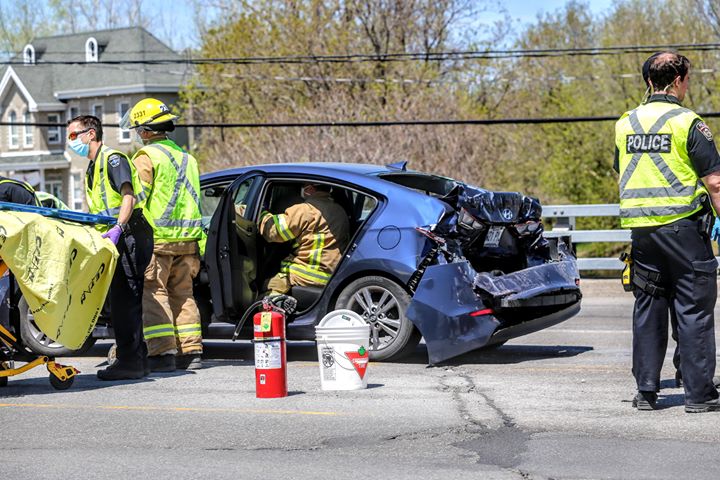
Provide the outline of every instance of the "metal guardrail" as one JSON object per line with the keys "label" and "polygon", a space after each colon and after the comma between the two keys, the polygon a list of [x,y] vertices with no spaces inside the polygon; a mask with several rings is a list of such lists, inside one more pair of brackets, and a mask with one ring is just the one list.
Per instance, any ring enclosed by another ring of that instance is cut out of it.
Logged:
{"label": "metal guardrail", "polygon": [[[543,207],[543,217],[556,219],[554,229],[543,234],[549,238],[565,236],[570,236],[573,243],[616,242],[631,242],[630,230],[575,230],[576,217],[593,217],[608,216],[617,217],[619,213],[619,204],[589,204],[587,205],[552,205]],[[578,266],[580,270],[622,270],[624,264],[617,258],[578,258]]]}

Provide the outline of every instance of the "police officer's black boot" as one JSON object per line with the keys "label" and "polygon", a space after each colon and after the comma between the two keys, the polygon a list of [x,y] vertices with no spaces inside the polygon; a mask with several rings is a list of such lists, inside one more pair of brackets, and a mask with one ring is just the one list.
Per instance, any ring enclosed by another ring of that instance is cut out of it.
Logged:
{"label": "police officer's black boot", "polygon": [[638,391],[632,402],[633,407],[644,411],[657,409],[657,393],[653,392],[642,391]]}
{"label": "police officer's black boot", "polygon": [[135,380],[142,379],[145,375],[142,365],[135,366],[129,365],[124,365],[118,362],[104,369],[97,372],[97,377],[101,380],[109,381],[122,380]]}

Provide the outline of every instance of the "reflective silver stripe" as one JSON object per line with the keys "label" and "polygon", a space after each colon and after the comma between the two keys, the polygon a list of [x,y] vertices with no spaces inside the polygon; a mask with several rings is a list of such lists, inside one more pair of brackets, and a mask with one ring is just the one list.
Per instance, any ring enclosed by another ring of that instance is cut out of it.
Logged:
{"label": "reflective silver stripe", "polygon": [[108,212],[111,210],[108,203],[107,192],[105,184],[105,180],[104,176],[106,159],[105,152],[105,146],[103,145],[100,150],[99,169],[98,180],[100,184],[101,195],[101,199],[103,203],[104,207],[104,212]]}
{"label": "reflective silver stripe", "polygon": [[[627,184],[638,165],[643,153],[634,153],[619,182],[621,199],[627,199],[657,197],[672,197],[693,196],[698,186],[684,186],[670,168],[660,154],[650,152],[648,155],[670,185],[669,187],[655,187],[649,188],[627,189]],[[680,107],[667,112],[660,117],[646,133],[639,121],[636,110],[632,111],[628,118],[631,126],[635,134],[656,134],[671,118],[691,111],[685,108]]]}
{"label": "reflective silver stripe", "polygon": [[689,205],[654,206],[648,207],[640,207],[620,208],[620,217],[623,218],[649,217],[678,215],[695,211],[701,206],[704,196],[700,195]]}
{"label": "reflective silver stripe", "polygon": [[[157,149],[167,156],[175,168],[177,173],[177,177],[175,187],[171,198],[162,217],[168,217],[171,215],[181,188],[185,186],[197,205],[198,211],[200,211],[200,200],[198,195],[191,183],[186,174],[187,167],[189,162],[189,158],[187,152],[183,152],[182,164],[178,165],[172,153],[161,145],[157,144],[152,144],[147,147],[153,147]],[[154,224],[161,226],[180,226],[178,225],[162,225],[159,221],[155,221]]]}
{"label": "reflective silver stripe", "polygon": [[108,209],[104,210],[98,213],[98,215],[110,216],[114,217],[118,217],[120,212],[120,207],[116,207],[118,208]]}
{"label": "reflective silver stripe", "polygon": [[202,226],[202,219],[193,220],[181,219],[180,220],[166,219],[162,218],[155,221],[155,225],[165,227],[181,227],[185,228],[200,227]]}

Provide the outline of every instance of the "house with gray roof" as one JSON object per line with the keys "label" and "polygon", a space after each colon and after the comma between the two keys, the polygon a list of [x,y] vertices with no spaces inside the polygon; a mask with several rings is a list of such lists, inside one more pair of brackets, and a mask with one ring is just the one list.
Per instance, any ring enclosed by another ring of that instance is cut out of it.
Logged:
{"label": "house with gray roof", "polygon": [[[23,48],[23,52],[0,73],[0,120],[15,124],[0,127],[0,175],[26,180],[37,189],[50,192],[76,210],[84,209],[84,177],[89,161],[65,149],[66,133],[62,126],[39,127],[23,125],[27,123],[63,124],[79,114],[91,114],[101,119],[104,125],[104,143],[129,154],[141,146],[134,142],[130,132],[122,131],[116,126],[124,114],[139,100],[149,96],[157,98],[173,108],[182,85],[188,81],[191,74],[191,67],[181,64],[101,63],[156,60],[180,60],[184,58],[141,27],[133,27],[37,38]],[[187,144],[187,132],[182,128],[173,133],[174,140],[181,145]]]}

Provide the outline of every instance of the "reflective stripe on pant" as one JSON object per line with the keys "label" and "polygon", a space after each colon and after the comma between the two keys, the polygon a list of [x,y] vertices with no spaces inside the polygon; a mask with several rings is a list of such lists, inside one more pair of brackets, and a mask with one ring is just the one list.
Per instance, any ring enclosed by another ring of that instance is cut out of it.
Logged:
{"label": "reflective stripe on pant", "polygon": [[709,240],[699,233],[698,220],[682,219],[665,226],[654,228],[632,229],[632,253],[634,261],[644,268],[659,272],[664,286],[668,289],[668,297],[654,297],[639,289],[635,290],[635,305],[633,319],[633,373],[636,379],[638,389],[642,391],[659,391],[660,373],[666,352],[668,336],[668,318],[672,301],[677,321],[677,331],[680,360],[686,403],[701,403],[719,397],[712,381],[715,369],[714,309],[717,293],[717,263],[714,258]]}
{"label": "reflective stripe on pant", "polygon": [[159,355],[176,350],[179,354],[198,353],[202,351],[202,342],[199,312],[193,296],[192,281],[199,271],[199,258],[196,254],[188,255],[175,255],[153,254],[151,261],[145,272],[145,285],[143,297],[143,320],[145,337],[148,347],[148,355]]}

